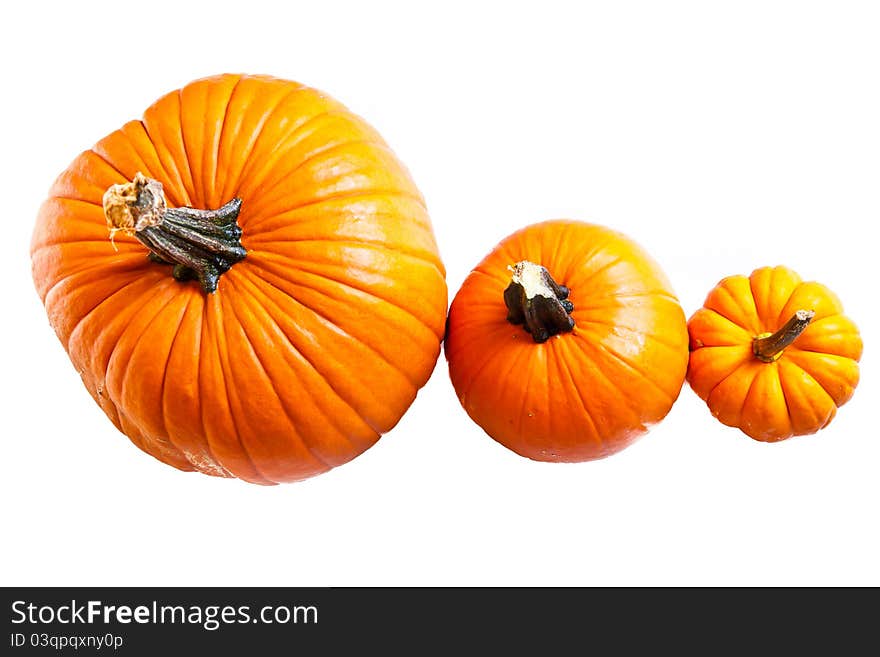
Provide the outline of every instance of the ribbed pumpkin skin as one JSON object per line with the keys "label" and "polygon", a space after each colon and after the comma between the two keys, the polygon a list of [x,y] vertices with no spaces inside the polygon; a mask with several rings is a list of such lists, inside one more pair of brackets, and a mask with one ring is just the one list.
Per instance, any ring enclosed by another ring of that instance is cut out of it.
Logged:
{"label": "ribbed pumpkin skin", "polygon": [[[623,235],[603,227],[575,221],[557,220],[528,226],[505,239],[470,273],[451,304],[444,350],[451,379],[463,408],[492,438],[519,454],[540,461],[582,461],[602,458],[625,448],[668,413],[684,382],[688,356],[685,316],[663,272],[640,247]],[[508,266],[524,259],[545,266],[558,284],[569,287],[576,328],[539,344],[521,327],[508,323],[503,294],[512,277]]]}
{"label": "ribbed pumpkin skin", "polygon": [[[690,386],[708,405],[713,415],[725,425],[738,428],[755,440],[773,443],[794,436],[814,433],[826,426],[836,415],[837,408],[850,399],[859,380],[858,362],[862,352],[862,341],[855,323],[844,315],[842,304],[831,290],[818,282],[803,282],[797,273],[784,266],[758,268],[748,277],[740,275],[724,278],[709,294],[703,306],[689,320],[691,354],[688,375]],[[774,362],[763,362],[754,356],[752,346],[754,338],[763,333],[774,333],[798,310],[813,310],[816,314],[806,329]]]}
{"label": "ribbed pumpkin skin", "polygon": [[[131,121],[77,157],[55,183],[39,213],[32,244],[33,277],[51,323],[92,396],[119,429],[143,450],[173,467],[265,484],[301,480],[346,462],[364,451],[397,423],[433,370],[443,333],[447,298],[444,271],[422,197],[405,169],[375,131],[333,99],[300,84],[264,76],[221,75],[190,84],[161,98],[145,112],[143,121]],[[101,199],[108,186],[130,180],[139,171],[163,183],[169,205],[213,209],[237,196],[244,202],[238,219],[248,257],[222,276],[216,293],[206,295],[195,281],[181,283],[172,279],[170,268],[147,260],[147,247],[120,232],[111,245]]]}

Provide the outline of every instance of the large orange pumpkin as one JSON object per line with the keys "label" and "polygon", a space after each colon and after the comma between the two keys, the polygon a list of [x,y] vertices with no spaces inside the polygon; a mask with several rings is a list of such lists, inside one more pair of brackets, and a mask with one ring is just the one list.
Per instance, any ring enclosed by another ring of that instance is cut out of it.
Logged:
{"label": "large orange pumpkin", "polygon": [[708,405],[713,415],[726,425],[738,428],[757,441],[774,442],[796,435],[811,434],[826,426],[834,417],[838,407],[850,399],[859,380],[858,362],[862,352],[862,342],[857,327],[843,312],[841,303],[831,290],[818,282],[805,282],[791,269],[780,266],[757,268],[749,277],[738,275],[725,278],[709,293],[703,306],[689,320],[691,354],[688,375],[690,386]]}
{"label": "large orange pumpkin", "polygon": [[603,227],[575,221],[558,220],[532,225],[504,239],[468,276],[451,305],[444,349],[452,382],[464,409],[491,437],[521,455],[540,461],[583,461],[604,457],[623,449],[668,413],[683,385],[688,359],[687,331],[684,314],[661,268],[639,247],[626,236]]}
{"label": "large orange pumpkin", "polygon": [[131,121],[77,157],[55,183],[39,213],[32,244],[33,277],[51,323],[92,396],[119,429],[143,450],[173,467],[264,484],[304,479],[351,460],[397,423],[433,370],[443,333],[447,298],[444,272],[422,196],[399,161],[373,129],[329,96],[297,83],[264,76],[224,75],[196,81],[157,100],[139,120]]}

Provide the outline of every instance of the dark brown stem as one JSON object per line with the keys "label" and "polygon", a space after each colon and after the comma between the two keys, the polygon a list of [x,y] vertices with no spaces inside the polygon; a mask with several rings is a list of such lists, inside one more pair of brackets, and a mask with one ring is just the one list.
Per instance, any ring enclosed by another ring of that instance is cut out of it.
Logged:
{"label": "dark brown stem", "polygon": [[534,341],[538,343],[544,342],[550,337],[559,333],[571,331],[576,324],[570,314],[575,307],[567,298],[570,292],[568,288],[557,284],[545,267],[526,261],[521,261],[509,267],[513,274],[511,282],[505,290],[503,296],[508,311],[507,320],[513,324],[523,324],[525,330],[531,334]]}
{"label": "dark brown stem", "polygon": [[811,310],[798,310],[778,331],[757,336],[753,341],[753,353],[760,360],[767,362],[772,362],[779,358],[785,348],[791,345],[809,325],[816,313]]}
{"label": "dark brown stem", "polygon": [[241,199],[235,198],[216,210],[203,210],[186,207],[167,209],[161,183],[137,173],[132,182],[113,186],[103,196],[104,211],[112,237],[118,230],[132,235],[151,250],[150,257],[155,262],[174,265],[172,275],[178,281],[197,279],[206,293],[213,293],[217,288],[219,277],[247,255],[240,241],[242,231],[236,222],[241,208]]}

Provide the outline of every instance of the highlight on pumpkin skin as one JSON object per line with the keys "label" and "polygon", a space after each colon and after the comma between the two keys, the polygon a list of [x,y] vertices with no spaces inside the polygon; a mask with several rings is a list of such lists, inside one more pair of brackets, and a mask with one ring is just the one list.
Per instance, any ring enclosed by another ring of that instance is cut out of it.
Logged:
{"label": "highlight on pumpkin skin", "polygon": [[528,226],[505,238],[471,271],[452,301],[444,347],[450,378],[463,409],[491,438],[519,455],[538,461],[579,462],[604,458],[628,447],[668,414],[683,385],[689,356],[685,315],[664,273],[648,254],[626,236],[605,227],[572,220],[554,220]]}
{"label": "highlight on pumpkin skin", "polygon": [[858,383],[862,342],[857,327],[843,312],[842,304],[828,288],[816,282],[805,282],[792,270],[782,266],[757,268],[750,276],[725,277],[709,294],[703,306],[688,321],[691,351],[688,372],[689,385],[707,404],[713,415],[723,424],[739,429],[752,438],[764,442],[778,442],[794,436],[813,434],[829,425],[841,406],[851,398]]}

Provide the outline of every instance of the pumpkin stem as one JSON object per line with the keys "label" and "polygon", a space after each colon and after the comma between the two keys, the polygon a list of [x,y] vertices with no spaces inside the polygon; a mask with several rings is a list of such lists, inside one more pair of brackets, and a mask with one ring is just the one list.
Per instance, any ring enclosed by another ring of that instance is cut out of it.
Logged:
{"label": "pumpkin stem", "polygon": [[815,314],[813,310],[799,310],[775,333],[765,333],[758,336],[753,340],[753,353],[758,359],[768,363],[777,360],[781,355],[784,349],[792,344],[810,324]]}
{"label": "pumpkin stem", "polygon": [[535,343],[543,343],[551,336],[563,332],[570,332],[576,324],[570,314],[575,307],[567,298],[570,292],[567,287],[558,285],[545,267],[524,260],[508,267],[513,274],[511,282],[505,290],[503,296],[508,311],[507,320],[513,324],[523,324],[526,331],[530,333]]}
{"label": "pumpkin stem", "polygon": [[174,265],[172,275],[178,282],[197,278],[206,293],[214,293],[220,276],[245,257],[247,252],[240,242],[242,232],[237,222],[242,202],[237,197],[215,210],[203,210],[186,207],[178,208],[167,208],[161,183],[138,172],[132,182],[110,186],[103,198],[104,212],[112,238],[118,230],[133,236],[151,250],[150,259],[155,262]]}

